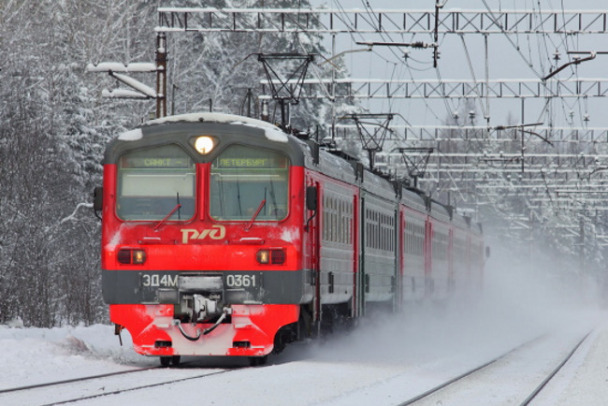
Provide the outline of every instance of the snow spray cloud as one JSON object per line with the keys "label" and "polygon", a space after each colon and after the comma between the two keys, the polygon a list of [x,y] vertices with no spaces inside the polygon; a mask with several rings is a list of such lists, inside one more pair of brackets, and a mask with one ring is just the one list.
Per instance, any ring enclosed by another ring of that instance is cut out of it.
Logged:
{"label": "snow spray cloud", "polygon": [[315,342],[301,357],[337,362],[430,363],[456,356],[481,357],[497,354],[554,329],[579,327],[595,316],[589,305],[589,295],[577,272],[572,272],[572,265],[564,260],[556,261],[541,248],[530,243],[507,246],[501,238],[488,236],[488,242],[492,248],[492,253],[486,264],[483,290],[478,297],[458,297],[443,305],[430,303],[408,305],[403,312],[395,315],[382,314],[364,318],[354,331],[334,333],[328,340]]}

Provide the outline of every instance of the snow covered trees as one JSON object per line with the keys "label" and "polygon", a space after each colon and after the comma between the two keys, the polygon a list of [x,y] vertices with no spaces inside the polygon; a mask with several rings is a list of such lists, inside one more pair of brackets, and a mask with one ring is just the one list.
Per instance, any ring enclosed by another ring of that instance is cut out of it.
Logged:
{"label": "snow covered trees", "polygon": [[[265,0],[253,1],[187,1],[67,0],[59,2],[48,0],[9,0],[0,3],[0,49],[3,54],[0,67],[0,324],[20,316],[26,325],[45,327],[69,323],[106,321],[106,311],[101,300],[99,262],[99,223],[90,211],[76,208],[80,203],[90,202],[93,186],[101,184],[101,165],[105,144],[118,133],[145,120],[154,109],[154,101],[121,101],[101,99],[101,89],[118,87],[110,76],[86,73],[87,64],[106,61],[135,62],[154,62],[157,7],[172,5],[198,7],[293,7],[293,2]],[[242,107],[249,88],[257,96],[263,68],[252,54],[287,52],[308,53],[323,52],[319,38],[303,33],[289,35],[224,33],[209,35],[183,33],[168,35],[169,112],[181,113],[212,109],[218,111],[247,114]],[[321,102],[303,102],[293,112],[295,118],[312,129],[323,121],[329,110]],[[153,86],[155,76],[147,74],[141,80]],[[302,0],[299,6],[308,8],[308,1]],[[257,115],[254,97],[253,114]]]}

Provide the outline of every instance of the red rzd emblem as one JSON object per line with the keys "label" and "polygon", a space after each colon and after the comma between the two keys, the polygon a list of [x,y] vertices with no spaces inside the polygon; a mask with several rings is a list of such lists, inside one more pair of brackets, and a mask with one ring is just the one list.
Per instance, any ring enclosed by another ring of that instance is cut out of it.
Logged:
{"label": "red rzd emblem", "polygon": [[199,231],[195,229],[181,229],[182,237],[182,243],[186,244],[194,240],[203,240],[207,238],[214,240],[220,240],[225,238],[226,230],[223,225],[215,225],[211,228]]}

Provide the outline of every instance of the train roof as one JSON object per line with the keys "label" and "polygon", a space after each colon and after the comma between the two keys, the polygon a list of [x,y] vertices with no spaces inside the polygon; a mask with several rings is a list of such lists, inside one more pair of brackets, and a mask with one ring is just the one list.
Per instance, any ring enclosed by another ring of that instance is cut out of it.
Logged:
{"label": "train roof", "polygon": [[463,229],[469,229],[470,227],[470,219],[468,219],[459,214],[455,213],[454,214],[452,220],[452,222],[454,225]]}
{"label": "train roof", "polygon": [[422,213],[424,213],[427,211],[425,199],[425,195],[420,191],[412,190],[403,188],[401,194],[401,202],[409,207]]}
{"label": "train roof", "polygon": [[146,126],[170,123],[176,123],[180,122],[185,123],[214,123],[223,124],[242,125],[258,129],[263,130],[266,137],[271,141],[288,143],[288,134],[283,131],[280,127],[268,122],[248,117],[230,114],[209,112],[210,113],[201,112],[170,116],[165,117],[148,121],[143,125]]}
{"label": "train roof", "polygon": [[[119,156],[127,150],[168,144],[169,143],[181,145],[186,151],[190,151],[191,156],[195,162],[210,162],[224,149],[221,142],[215,150],[208,154],[203,156],[194,152],[191,143],[196,136],[208,133],[219,135],[229,143],[233,142],[279,150],[288,155],[293,165],[304,166],[304,158],[299,140],[290,136],[278,127],[272,124],[263,121],[235,115],[218,113],[197,113],[165,117],[144,123],[141,127],[122,133],[114,140],[107,147],[103,163],[116,163]],[[234,131],[240,127],[242,131]]]}
{"label": "train roof", "polygon": [[471,226],[470,228],[474,234],[481,235],[483,234],[483,231],[482,224],[477,222],[471,222]]}
{"label": "train roof", "polygon": [[431,217],[444,222],[450,222],[452,216],[451,213],[451,209],[447,206],[444,205],[439,202],[432,200],[430,204],[431,209],[429,213]]}
{"label": "train roof", "polygon": [[379,176],[368,170],[364,170],[363,174],[363,178],[362,187],[367,192],[373,193],[386,199],[397,202],[397,199],[394,186],[390,181],[383,177]]}
{"label": "train roof", "polygon": [[[319,148],[318,146],[311,143],[305,143],[304,141],[300,141],[303,145],[303,149],[306,155],[305,163],[306,167],[315,169],[330,177],[349,183],[354,184],[357,182],[357,177],[352,165],[350,162],[338,156],[324,150],[314,150]],[[317,152],[318,154],[318,158],[316,158]]]}

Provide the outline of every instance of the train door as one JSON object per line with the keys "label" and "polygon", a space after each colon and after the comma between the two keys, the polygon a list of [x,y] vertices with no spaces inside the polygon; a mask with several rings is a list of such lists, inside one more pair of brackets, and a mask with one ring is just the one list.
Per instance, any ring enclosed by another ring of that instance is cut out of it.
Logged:
{"label": "train door", "polygon": [[393,209],[392,220],[392,234],[389,238],[388,246],[390,246],[393,252],[393,273],[391,276],[392,309],[393,313],[400,310],[401,296],[400,290],[401,280],[401,268],[402,260],[400,245],[401,247],[401,240],[400,236],[402,215],[401,215],[398,203]]}
{"label": "train door", "polygon": [[395,292],[395,299],[396,303],[395,308],[398,312],[402,310],[404,301],[404,295],[403,284],[405,261],[404,243],[405,237],[405,218],[403,209],[398,206],[397,211],[397,218],[395,230],[395,244],[397,263],[396,269]]}
{"label": "train door", "polygon": [[313,298],[310,308],[308,309],[310,322],[309,330],[310,328],[313,334],[319,334],[321,316],[320,277],[320,249],[321,211],[322,213],[320,183],[312,179],[308,179],[306,183],[306,219],[305,230],[308,236],[305,248],[306,264],[305,266],[310,274],[310,281],[313,291]]}
{"label": "train door", "polygon": [[365,228],[365,192],[361,190],[359,209],[359,215],[357,216],[359,241],[359,248],[358,257],[359,267],[357,275],[357,307],[359,316],[365,316],[365,295],[366,291],[369,291],[369,276],[366,275],[365,264],[366,229]]}
{"label": "train door", "polygon": [[360,295],[358,288],[360,286],[359,279],[359,268],[361,261],[360,255],[361,243],[359,236],[360,234],[360,214],[359,197],[356,193],[353,199],[352,226],[351,228],[353,249],[353,290],[352,309],[351,316],[355,318],[361,314],[360,312],[361,302],[359,301]]}

